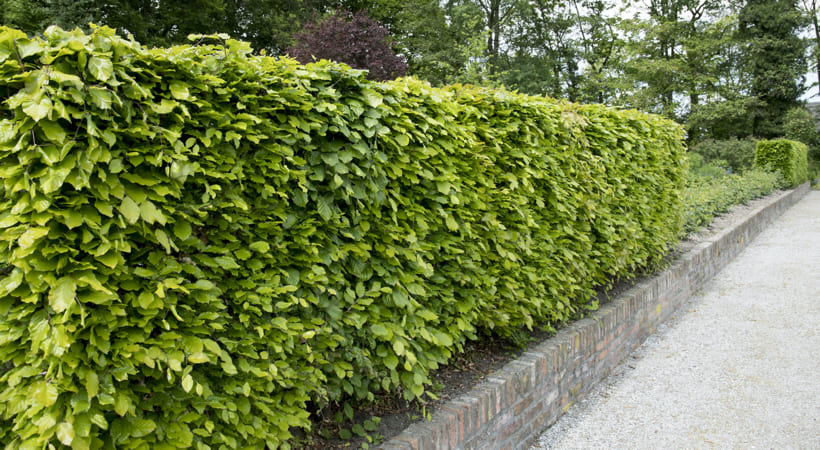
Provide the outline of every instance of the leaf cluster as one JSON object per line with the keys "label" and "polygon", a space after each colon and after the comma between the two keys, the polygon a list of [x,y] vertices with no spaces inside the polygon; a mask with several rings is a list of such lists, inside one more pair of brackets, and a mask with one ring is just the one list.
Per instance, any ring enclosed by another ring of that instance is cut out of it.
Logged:
{"label": "leaf cluster", "polygon": [[595,287],[660,254],[678,235],[685,167],[682,128],[658,116],[463,86],[439,89],[412,78],[377,84],[344,65],[323,62],[303,67],[291,59],[251,56],[249,45],[217,36],[200,38],[205,44],[148,50],[104,27],[87,34],[52,27],[35,40],[14,29],[0,28],[0,175],[0,261],[4,263],[0,294],[0,442],[9,449],[51,446],[76,448],[289,448],[294,428],[310,428],[310,414],[332,401],[370,401],[378,391],[400,391],[409,399],[424,395],[431,371],[483,331],[508,335],[521,326],[564,321],[585,307]]}

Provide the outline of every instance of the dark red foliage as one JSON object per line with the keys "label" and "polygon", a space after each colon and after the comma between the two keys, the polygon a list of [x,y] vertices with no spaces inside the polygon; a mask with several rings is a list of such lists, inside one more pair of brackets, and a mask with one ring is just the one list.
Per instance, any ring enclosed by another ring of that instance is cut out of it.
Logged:
{"label": "dark red foliage", "polygon": [[345,10],[337,10],[334,14],[321,21],[316,20],[306,24],[302,30],[295,35],[296,44],[286,52],[301,63],[306,63],[326,59],[344,63],[356,69],[365,69],[369,71],[368,78],[376,80],[388,80],[405,75],[408,68],[404,58],[395,54],[388,41],[389,31],[361,12],[352,15]]}

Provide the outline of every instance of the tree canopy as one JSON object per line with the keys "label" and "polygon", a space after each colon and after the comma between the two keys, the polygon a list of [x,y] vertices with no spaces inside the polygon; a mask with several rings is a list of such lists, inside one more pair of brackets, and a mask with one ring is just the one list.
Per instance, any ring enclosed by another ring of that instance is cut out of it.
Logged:
{"label": "tree canopy", "polygon": [[389,80],[406,74],[407,65],[404,59],[394,53],[388,40],[389,31],[368,17],[362,12],[352,14],[340,9],[323,20],[308,23],[296,36],[296,43],[287,50],[288,54],[304,64],[323,59],[333,60],[343,62],[356,69],[367,69],[369,78],[379,80]]}
{"label": "tree canopy", "polygon": [[[664,115],[686,124],[691,144],[704,139],[748,136],[773,137],[784,133],[782,117],[800,102],[808,60],[813,70],[820,71],[818,18],[815,0],[733,0],[567,0],[192,0],[184,2],[165,0],[0,0],[1,23],[37,35],[49,25],[88,28],[90,23],[110,26],[148,46],[165,46],[186,42],[187,35],[222,33],[250,42],[254,49],[276,55],[291,54],[304,61],[311,60],[302,52],[309,35],[313,40],[310,58],[336,58],[369,70],[375,78],[403,75],[404,70],[383,70],[363,61],[381,60],[397,67],[406,62],[407,73],[437,85],[459,83],[502,85],[528,93],[635,108]],[[352,33],[355,22],[383,34],[378,40]],[[340,8],[355,14],[344,21],[337,21]],[[317,47],[335,47],[336,54],[317,51]],[[344,38],[332,33],[351,26]],[[376,23],[363,25],[364,16]]]}

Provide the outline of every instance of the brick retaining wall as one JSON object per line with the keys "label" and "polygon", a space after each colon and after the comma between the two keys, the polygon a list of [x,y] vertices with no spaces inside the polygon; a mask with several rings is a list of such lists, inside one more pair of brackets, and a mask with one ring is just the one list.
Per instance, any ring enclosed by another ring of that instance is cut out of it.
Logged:
{"label": "brick retaining wall", "polygon": [[469,392],[443,405],[432,417],[431,421],[415,423],[380,447],[385,450],[504,449],[528,449],[547,428],[609,373],[617,364],[634,350],[667,319],[677,311],[686,300],[731,260],[769,224],[808,192],[809,185],[805,184],[750,212],[745,219],[705,240],[678,259],[669,269],[636,285],[584,319],[578,321],[559,331],[556,336],[532,347],[518,358],[489,376]]}

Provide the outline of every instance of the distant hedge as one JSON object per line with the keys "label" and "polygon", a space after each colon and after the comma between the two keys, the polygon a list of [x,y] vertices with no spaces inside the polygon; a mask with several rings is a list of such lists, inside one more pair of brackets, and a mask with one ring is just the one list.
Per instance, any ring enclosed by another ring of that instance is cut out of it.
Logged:
{"label": "distant hedge", "polygon": [[436,89],[414,78],[374,84],[358,71],[325,62],[305,67],[290,60],[251,55],[248,45],[236,41],[148,50],[101,27],[89,35],[52,27],[38,40],[12,29],[0,28],[0,174],[3,178],[0,219],[0,443],[9,448],[237,448],[288,447],[292,429],[310,427],[310,413],[331,401],[373,399],[376,392],[399,390],[409,398],[423,394],[431,371],[483,331],[507,334],[522,326],[565,320],[585,304],[594,287],[664,252],[679,233],[684,151],[680,126],[656,116],[463,86]]}
{"label": "distant hedge", "polygon": [[777,170],[782,174],[788,186],[794,187],[803,183],[808,179],[807,170],[808,165],[807,156],[807,146],[800,142],[783,139],[769,140],[758,141],[756,148],[754,163],[756,167],[772,170]]}
{"label": "distant hedge", "polygon": [[753,199],[766,195],[782,187],[784,183],[781,174],[755,168],[746,171],[741,174],[735,173],[729,174],[724,171],[723,175],[714,177],[691,174],[686,187],[683,191],[684,207],[683,216],[684,220],[683,233],[687,234],[695,231],[712,222],[716,216],[727,211],[733,206],[746,203]]}

